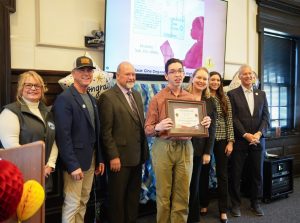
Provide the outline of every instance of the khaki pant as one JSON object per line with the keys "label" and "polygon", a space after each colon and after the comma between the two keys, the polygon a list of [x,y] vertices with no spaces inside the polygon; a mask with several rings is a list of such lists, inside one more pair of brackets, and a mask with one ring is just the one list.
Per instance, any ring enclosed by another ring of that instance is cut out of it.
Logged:
{"label": "khaki pant", "polygon": [[193,163],[193,148],[190,140],[180,141],[181,140],[175,141],[156,138],[152,147],[152,157],[154,170],[156,178],[156,189],[157,211],[157,223],[183,223],[187,222],[189,198],[189,187],[192,173]]}
{"label": "khaki pant", "polygon": [[95,168],[95,156],[93,156],[92,162],[91,166],[89,170],[83,172],[84,176],[82,180],[78,181],[74,180],[68,172],[64,171],[63,178],[64,176],[64,196],[65,194],[64,202],[62,210],[62,223],[84,223],[84,217],[86,210],[86,205],[88,201],[92,186]]}

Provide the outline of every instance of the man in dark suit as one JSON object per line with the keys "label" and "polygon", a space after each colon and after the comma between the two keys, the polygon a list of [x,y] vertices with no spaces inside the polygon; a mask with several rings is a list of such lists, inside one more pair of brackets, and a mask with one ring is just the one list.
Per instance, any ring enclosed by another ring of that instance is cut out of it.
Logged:
{"label": "man in dark suit", "polygon": [[54,104],[53,109],[55,117],[56,129],[56,140],[62,162],[64,169],[64,193],[65,197],[62,212],[62,223],[83,223],[86,209],[86,203],[88,202],[93,180],[94,173],[103,175],[104,171],[104,165],[100,149],[99,134],[100,136],[100,127],[98,111],[96,100],[86,91],[92,80],[94,67],[91,59],[87,57],[83,56],[76,59],[72,73],[74,80],[74,84],[58,96]]}
{"label": "man in dark suit", "polygon": [[134,66],[127,62],[122,62],[118,67],[116,75],[117,82],[115,86],[102,94],[99,100],[99,104],[101,127],[101,133],[106,159],[109,165],[108,172],[108,199],[109,223],[135,223],[138,215],[139,198],[141,187],[142,165],[148,157],[148,146],[144,131],[144,118],[143,103],[140,94],[136,91],[132,89],[135,83],[136,77]]}
{"label": "man in dark suit", "polygon": [[241,86],[228,92],[229,97],[232,105],[233,122],[234,128],[235,140],[233,152],[230,160],[231,172],[231,181],[229,190],[232,204],[232,215],[236,217],[241,216],[240,207],[241,202],[240,189],[240,181],[243,168],[246,158],[249,159],[251,173],[249,176],[249,180],[251,188],[250,194],[251,208],[257,216],[263,216],[264,213],[259,204],[258,201],[262,195],[263,173],[263,164],[265,148],[265,136],[269,123],[269,116],[268,105],[265,92],[257,89],[252,88],[254,77],[251,67],[247,65],[242,65],[239,70],[239,78],[241,81]]}

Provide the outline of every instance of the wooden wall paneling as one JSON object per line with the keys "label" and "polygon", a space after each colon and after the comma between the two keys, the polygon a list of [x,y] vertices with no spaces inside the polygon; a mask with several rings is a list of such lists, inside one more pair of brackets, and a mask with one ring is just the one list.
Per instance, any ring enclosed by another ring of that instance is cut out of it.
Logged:
{"label": "wooden wall paneling", "polygon": [[299,135],[295,134],[297,135],[284,136],[280,137],[275,137],[267,138],[266,143],[266,149],[268,153],[271,153],[279,155],[288,156],[293,156],[294,158],[293,164],[294,168],[293,174],[296,175],[300,175],[300,140]]}
{"label": "wooden wall paneling", "polygon": [[[61,215],[63,200],[63,183],[62,172],[61,172],[59,164],[58,164],[55,171],[52,176],[53,180],[53,187],[52,191],[47,193],[47,195],[45,205],[46,213],[45,211],[45,216],[46,222],[54,222],[54,220],[54,219],[61,219]],[[57,220],[55,222],[59,222],[61,220],[57,221]]]}
{"label": "wooden wall paneling", "polygon": [[266,141],[266,149],[272,148],[280,146],[282,146],[282,141],[280,137],[269,137],[271,138],[267,138]]}
{"label": "wooden wall paneling", "polygon": [[[33,70],[35,71],[42,76],[42,77],[44,81],[47,86],[48,90],[45,95],[46,97],[46,101],[47,105],[52,105],[56,98],[58,94],[62,92],[63,90],[58,83],[58,80],[70,74],[70,71],[57,71],[37,70]],[[23,69],[14,69],[12,70],[11,81],[11,95],[10,100],[13,101],[15,100],[16,91],[17,87],[18,75],[28,70]]]}
{"label": "wooden wall paneling", "polygon": [[300,160],[300,145],[286,145],[284,149],[284,155],[290,155],[294,156],[295,159]]}
{"label": "wooden wall paneling", "polygon": [[293,168],[294,175],[300,175],[300,147],[299,143],[297,144],[289,145],[285,146],[284,153],[285,153],[284,155],[290,156],[294,157]]}
{"label": "wooden wall paneling", "polygon": [[267,151],[269,154],[274,154],[279,156],[283,156],[284,154],[284,148],[280,146],[281,147],[278,147],[268,148]]}

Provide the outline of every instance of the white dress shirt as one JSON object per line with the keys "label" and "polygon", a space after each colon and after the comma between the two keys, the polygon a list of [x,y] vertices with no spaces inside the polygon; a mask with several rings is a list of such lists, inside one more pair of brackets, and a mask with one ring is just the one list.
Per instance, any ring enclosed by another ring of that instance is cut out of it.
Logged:
{"label": "white dress shirt", "polygon": [[248,89],[243,86],[242,85],[243,91],[244,92],[247,102],[251,115],[252,116],[253,116],[254,106],[254,100],[253,87],[252,87],[249,89]]}

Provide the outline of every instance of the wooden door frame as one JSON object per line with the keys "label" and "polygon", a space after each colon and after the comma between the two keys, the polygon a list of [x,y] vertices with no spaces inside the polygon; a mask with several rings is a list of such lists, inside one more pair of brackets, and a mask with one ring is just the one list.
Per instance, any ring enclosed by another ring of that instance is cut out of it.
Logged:
{"label": "wooden door frame", "polygon": [[0,108],[4,105],[10,102],[10,92],[11,92],[10,88],[11,84],[10,85],[11,77],[11,56],[10,33],[10,13],[12,13],[16,12],[16,0],[0,0]]}

